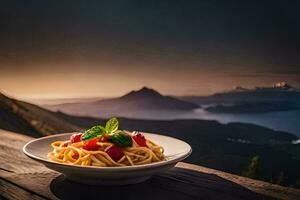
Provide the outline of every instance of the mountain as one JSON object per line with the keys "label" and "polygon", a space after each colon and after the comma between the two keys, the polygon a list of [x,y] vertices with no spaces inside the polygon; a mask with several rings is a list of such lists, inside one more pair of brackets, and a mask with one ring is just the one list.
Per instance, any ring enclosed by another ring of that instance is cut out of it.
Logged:
{"label": "mountain", "polygon": [[180,99],[201,105],[202,104],[218,104],[227,103],[231,104],[233,103],[266,102],[274,102],[291,103],[289,102],[295,103],[300,102],[300,91],[285,82],[280,82],[273,85],[274,86],[264,87],[246,88],[239,86],[234,87],[232,90],[214,94],[209,96],[191,96],[177,97]]}
{"label": "mountain", "polygon": [[67,122],[56,116],[56,113],[49,111],[32,104],[10,98],[1,93],[0,94],[0,128],[3,129],[16,132],[21,133],[35,137],[38,137],[51,134],[81,130],[79,127]]}
{"label": "mountain", "polygon": [[265,113],[274,112],[285,111],[298,110],[300,109],[300,105],[297,104],[293,102],[250,102],[246,103],[238,103],[231,105],[225,105],[219,104],[214,106],[210,106],[204,109],[206,110],[206,111],[214,113],[228,113],[241,114],[250,113],[248,114],[255,113]]}
{"label": "mountain", "polygon": [[101,100],[93,102],[83,103],[69,103],[51,106],[45,106],[49,109],[55,111],[61,111],[69,114],[80,115],[85,115],[99,117],[122,116],[132,117],[137,116],[146,112],[169,111],[187,111],[195,109],[201,107],[196,104],[177,99],[169,96],[165,96],[154,90],[146,87],[144,87],[137,91],[132,91],[125,95],[118,98],[114,98]]}

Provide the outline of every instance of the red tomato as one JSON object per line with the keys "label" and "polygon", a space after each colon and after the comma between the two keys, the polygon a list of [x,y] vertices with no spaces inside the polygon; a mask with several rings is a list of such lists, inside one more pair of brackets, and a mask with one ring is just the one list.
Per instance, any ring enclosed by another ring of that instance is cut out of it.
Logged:
{"label": "red tomato", "polygon": [[81,137],[82,133],[76,133],[78,134],[73,134],[70,138],[71,143],[76,143],[81,141]]}
{"label": "red tomato", "polygon": [[105,152],[116,162],[121,159],[124,155],[124,153],[122,149],[114,145],[111,146],[105,149]]}
{"label": "red tomato", "polygon": [[94,138],[96,139],[89,140],[85,142],[83,148],[90,151],[94,151],[98,149],[98,144],[97,146],[98,138]]}
{"label": "red tomato", "polygon": [[132,136],[132,137],[136,143],[140,146],[147,147],[146,140],[143,134],[139,132],[134,132]]}
{"label": "red tomato", "polygon": [[102,142],[109,142],[109,138],[108,134],[103,134],[100,138],[99,140]]}
{"label": "red tomato", "polygon": [[71,145],[70,141],[66,141],[68,142],[64,142],[62,146],[63,147],[67,147],[70,143]]}

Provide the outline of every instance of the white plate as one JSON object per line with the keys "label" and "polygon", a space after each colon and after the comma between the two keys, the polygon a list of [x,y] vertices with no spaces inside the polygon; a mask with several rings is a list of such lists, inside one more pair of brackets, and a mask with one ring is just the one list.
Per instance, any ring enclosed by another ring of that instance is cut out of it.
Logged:
{"label": "white plate", "polygon": [[141,165],[120,167],[105,167],[85,166],[66,164],[57,163],[48,159],[47,156],[48,152],[53,150],[50,144],[55,141],[68,140],[73,133],[67,133],[63,134],[60,134],[44,137],[30,141],[23,148],[23,152],[29,157],[37,161],[42,163],[47,167],[51,169],[65,174],[68,179],[81,183],[92,184],[117,185],[122,185],[138,183],[147,180],[153,175],[162,172],[171,168],[178,162],[184,159],[190,155],[192,151],[190,145],[178,139],[171,137],[156,134],[144,133],[145,137],[150,139],[160,145],[164,147],[165,151],[166,160],[154,163]]}

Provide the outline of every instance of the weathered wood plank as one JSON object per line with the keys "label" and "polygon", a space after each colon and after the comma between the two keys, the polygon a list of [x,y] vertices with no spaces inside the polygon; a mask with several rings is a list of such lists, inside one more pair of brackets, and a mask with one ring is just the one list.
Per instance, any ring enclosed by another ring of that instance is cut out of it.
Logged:
{"label": "weathered wood plank", "polygon": [[0,178],[0,183],[1,193],[0,200],[2,196],[4,199],[25,199],[40,200],[44,200],[47,198],[44,198],[31,192],[32,191],[27,191],[23,189],[22,189],[17,185],[15,185],[5,180],[1,179]]}
{"label": "weathered wood plank", "polygon": [[21,135],[6,131],[0,131],[0,138],[1,136],[0,145],[0,167],[1,169],[0,174],[5,172],[2,171],[4,171],[14,173],[23,173],[30,172],[44,168],[43,165],[40,164],[30,159],[29,159],[23,154],[22,149],[23,145],[27,142],[33,138],[29,138],[31,137]]}
{"label": "weathered wood plank", "polygon": [[214,174],[225,179],[233,182],[243,186],[254,192],[255,192],[266,195],[276,198],[283,199],[293,199],[297,200],[300,199],[300,190],[292,188],[282,187],[284,186],[277,185],[262,181],[252,179],[220,171],[200,166],[187,163],[180,162],[175,166],[197,171],[210,174]]}
{"label": "weathered wood plank", "polygon": [[142,199],[170,199],[225,199],[232,200],[247,199],[251,200],[256,199],[270,199],[270,197],[274,197],[282,199],[300,199],[300,191],[295,189],[291,189],[268,183],[262,181],[258,181],[203,167],[185,163],[178,163],[177,167],[165,173],[155,176],[148,181],[141,184],[115,187],[91,186],[70,182],[62,175],[46,168],[42,165],[26,157],[21,151],[21,147],[32,138],[5,131],[0,131],[0,136],[3,140],[0,140],[0,178],[1,176],[0,191],[2,196],[8,199],[18,199],[18,192],[25,199],[73,199],[92,198],[110,195],[111,199]]}

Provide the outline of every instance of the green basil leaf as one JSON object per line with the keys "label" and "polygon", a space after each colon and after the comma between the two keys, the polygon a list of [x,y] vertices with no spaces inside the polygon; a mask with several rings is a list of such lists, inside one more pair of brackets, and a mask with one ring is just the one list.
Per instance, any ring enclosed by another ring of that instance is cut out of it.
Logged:
{"label": "green basil leaf", "polygon": [[108,121],[107,122],[105,128],[108,133],[112,133],[118,130],[119,123],[117,119],[118,118],[112,118]]}
{"label": "green basil leaf", "polygon": [[95,126],[85,131],[83,135],[81,136],[81,140],[86,141],[86,140],[90,140],[94,138],[98,137],[107,132],[105,128],[99,125],[97,126]]}
{"label": "green basil leaf", "polygon": [[132,141],[131,137],[123,131],[121,130],[119,130],[113,133],[110,133],[109,136],[110,141],[120,147],[131,147],[133,142]]}

